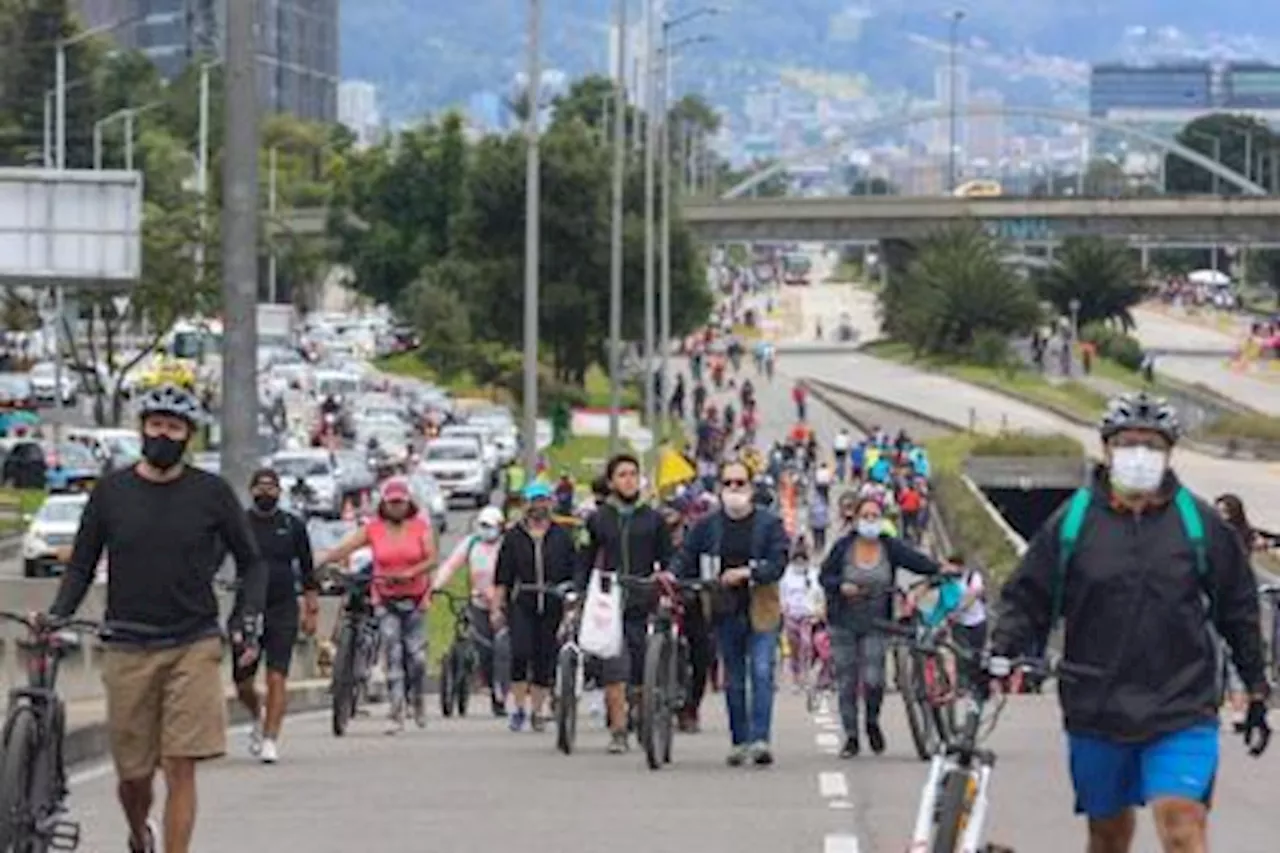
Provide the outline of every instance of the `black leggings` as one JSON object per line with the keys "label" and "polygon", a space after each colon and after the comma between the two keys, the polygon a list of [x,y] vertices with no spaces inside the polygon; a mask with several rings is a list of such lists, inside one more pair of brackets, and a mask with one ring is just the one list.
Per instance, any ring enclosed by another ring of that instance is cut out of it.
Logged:
{"label": "black leggings", "polygon": [[554,683],[555,665],[558,649],[557,632],[561,619],[562,609],[557,602],[547,601],[541,614],[537,611],[536,601],[519,599],[512,602],[510,610],[511,670],[511,683],[529,682],[533,685],[550,688]]}
{"label": "black leggings", "polygon": [[714,660],[710,627],[703,611],[703,604],[700,597],[694,597],[691,601],[687,601],[683,626],[689,646],[690,663],[692,671],[687,702],[684,710],[686,714],[696,714],[705,694],[711,666]]}

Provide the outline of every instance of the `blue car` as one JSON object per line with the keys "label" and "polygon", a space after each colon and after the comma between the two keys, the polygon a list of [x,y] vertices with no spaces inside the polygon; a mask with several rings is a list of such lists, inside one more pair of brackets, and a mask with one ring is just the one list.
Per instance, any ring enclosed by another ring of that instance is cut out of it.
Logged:
{"label": "blue car", "polygon": [[49,492],[86,492],[92,490],[102,473],[102,464],[87,448],[77,442],[61,442],[46,455],[46,484]]}

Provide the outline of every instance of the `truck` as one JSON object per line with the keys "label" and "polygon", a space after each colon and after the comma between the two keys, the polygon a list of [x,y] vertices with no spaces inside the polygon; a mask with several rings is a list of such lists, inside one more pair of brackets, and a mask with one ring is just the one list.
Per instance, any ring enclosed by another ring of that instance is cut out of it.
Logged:
{"label": "truck", "polygon": [[288,346],[293,343],[294,335],[295,313],[293,306],[289,304],[259,303],[257,307],[257,328],[260,345],[277,345]]}

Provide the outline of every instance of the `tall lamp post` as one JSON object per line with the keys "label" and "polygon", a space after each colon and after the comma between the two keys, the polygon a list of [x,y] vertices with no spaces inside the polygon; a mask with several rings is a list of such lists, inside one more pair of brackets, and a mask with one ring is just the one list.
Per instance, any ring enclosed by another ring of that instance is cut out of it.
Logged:
{"label": "tall lamp post", "polygon": [[526,215],[524,301],[523,444],[526,477],[533,478],[538,456],[537,440],[538,374],[539,249],[540,185],[539,116],[541,69],[539,34],[541,0],[528,0],[528,75],[525,119],[527,140],[526,185]]}
{"label": "tall lamp post", "polygon": [[54,89],[56,122],[54,167],[59,170],[66,169],[66,95],[71,87],[66,79],[67,69],[66,49],[96,36],[111,32],[141,20],[143,16],[131,16],[104,25],[80,32],[68,38],[59,40],[56,44],[55,57],[55,84]]}
{"label": "tall lamp post", "polygon": [[609,451],[611,458],[620,448],[621,371],[623,268],[624,179],[626,162],[627,64],[627,0],[614,0],[614,17],[618,40],[614,85],[612,203],[610,262],[609,345],[610,407],[609,434]]}
{"label": "tall lamp post", "polygon": [[954,191],[957,185],[957,61],[959,26],[965,16],[964,10],[957,9],[950,12],[948,95],[949,119],[949,139],[948,160],[949,190]]}
{"label": "tall lamp post", "polygon": [[645,35],[645,54],[642,66],[644,94],[644,238],[644,343],[641,375],[644,389],[645,425],[650,431],[653,439],[648,470],[652,481],[658,434],[656,416],[654,377],[653,373],[655,344],[654,312],[655,306],[655,162],[656,130],[655,113],[657,105],[654,93],[656,79],[655,18],[655,0],[644,0],[643,13],[643,28]]}

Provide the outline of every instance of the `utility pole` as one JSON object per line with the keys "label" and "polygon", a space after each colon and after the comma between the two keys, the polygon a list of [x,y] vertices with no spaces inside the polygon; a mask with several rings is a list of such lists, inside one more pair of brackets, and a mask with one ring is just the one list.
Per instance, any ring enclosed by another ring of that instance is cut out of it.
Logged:
{"label": "utility pole", "polygon": [[538,457],[537,436],[538,388],[538,349],[540,202],[539,116],[541,68],[539,39],[541,0],[528,0],[528,67],[526,133],[527,138],[525,267],[524,296],[523,447],[526,478],[534,477]]}
{"label": "utility pole", "polygon": [[643,364],[641,375],[644,387],[645,425],[651,432],[653,442],[647,469],[650,481],[654,482],[657,440],[660,432],[656,417],[655,393],[653,372],[655,345],[655,244],[656,240],[655,195],[656,100],[654,93],[656,79],[655,64],[655,0],[644,0],[643,15],[643,27],[645,35],[645,56],[643,65],[645,130],[643,155],[644,159],[644,334]]}
{"label": "utility pole", "polygon": [[225,32],[225,86],[226,128],[223,178],[224,188],[222,235],[224,322],[224,340],[221,405],[223,474],[242,496],[247,491],[247,479],[255,465],[259,401],[257,389],[257,327],[256,323],[258,239],[258,131],[255,40],[256,0],[237,0],[226,5]]}
{"label": "utility pole", "polygon": [[203,283],[206,266],[207,220],[207,206],[209,163],[210,101],[210,83],[209,74],[211,63],[203,62],[200,68],[198,115],[197,192],[199,199],[198,219],[200,236],[195,248],[195,262],[197,282]]}
{"label": "utility pole", "polygon": [[623,281],[623,220],[627,133],[626,126],[627,102],[627,29],[626,0],[614,0],[614,15],[618,38],[616,76],[614,88],[613,137],[612,207],[611,230],[609,328],[610,418],[609,425],[609,452],[611,457],[620,450],[621,369]]}
{"label": "utility pole", "polygon": [[966,15],[963,10],[956,9],[950,13],[949,67],[948,82],[949,94],[948,98],[949,116],[949,149],[948,154],[949,172],[949,191],[955,191],[957,184],[957,55],[959,25]]}
{"label": "utility pole", "polygon": [[672,70],[671,22],[664,20],[662,28],[662,60],[661,73],[658,78],[661,82],[660,103],[660,130],[659,155],[661,159],[661,245],[659,342],[660,348],[660,384],[664,399],[658,401],[658,410],[664,415],[667,410],[666,401],[672,392],[669,371],[671,338],[671,196],[672,190],[669,109]]}
{"label": "utility pole", "polygon": [[[268,199],[268,207],[269,217],[274,224],[277,215],[278,159],[278,151],[277,147],[272,147],[269,152]],[[274,242],[269,248],[268,265],[268,303],[276,304],[278,297],[277,283],[278,265]]]}

